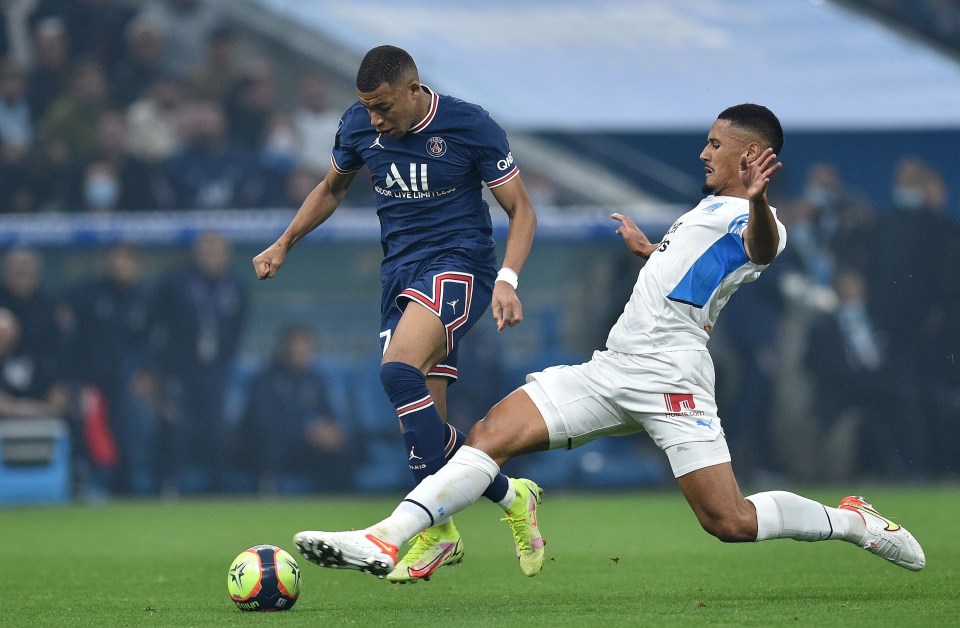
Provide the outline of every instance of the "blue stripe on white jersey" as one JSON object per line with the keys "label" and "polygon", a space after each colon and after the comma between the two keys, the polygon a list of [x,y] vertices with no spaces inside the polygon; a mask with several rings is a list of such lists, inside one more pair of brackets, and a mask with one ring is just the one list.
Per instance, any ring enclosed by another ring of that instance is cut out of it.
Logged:
{"label": "blue stripe on white jersey", "polygon": [[748,214],[742,214],[731,221],[727,233],[706,250],[703,254],[690,268],[678,284],[667,296],[670,300],[687,304],[700,309],[709,301],[711,296],[729,274],[749,261],[741,235],[747,224]]}
{"label": "blue stripe on white jersey", "polygon": [[[747,256],[742,234],[747,225],[749,203],[746,198],[709,196],[701,201],[695,208],[679,217],[664,235],[658,248],[649,258],[639,273],[631,296],[621,316],[608,335],[607,348],[621,353],[638,354],[665,351],[705,349],[711,331],[722,308],[741,285],[756,280],[766,266],[753,263]],[[786,231],[778,219],[777,228],[780,236],[779,253],[786,245]]]}

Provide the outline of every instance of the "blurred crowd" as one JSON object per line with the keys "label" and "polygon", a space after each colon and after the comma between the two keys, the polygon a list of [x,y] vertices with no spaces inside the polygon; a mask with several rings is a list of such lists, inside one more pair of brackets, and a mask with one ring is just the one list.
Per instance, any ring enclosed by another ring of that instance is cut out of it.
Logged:
{"label": "blurred crowd", "polygon": [[[44,252],[23,247],[4,250],[0,283],[0,417],[63,417],[71,427],[77,496],[89,499],[128,495],[395,489],[408,486],[403,447],[372,363],[370,369],[326,368],[311,326],[295,324],[277,333],[271,354],[244,371],[239,354],[249,318],[249,278],[230,273],[231,243],[214,232],[196,239],[190,257],[155,281],[146,280],[143,253],[134,242],[104,248],[101,271],[52,295],[43,285]],[[786,254],[728,304],[710,346],[715,355],[721,415],[740,475],[755,483],[772,474],[831,481],[848,477],[925,481],[958,475],[960,422],[959,317],[960,228],[947,210],[953,200],[936,165],[905,156],[891,182],[893,206],[875,207],[829,162],[811,165],[802,197],[775,201],[789,234]],[[301,76],[290,102],[280,102],[277,70],[269,59],[239,53],[237,33],[199,0],[6,0],[0,19],[0,213],[144,211],[298,206],[326,168],[340,112],[330,108],[330,87],[319,73]],[[577,325],[573,343],[558,312],[538,328],[544,349],[525,364],[537,368],[576,360],[600,345],[627,297],[640,265],[619,251],[613,265],[600,258],[580,286],[591,309]],[[451,393],[451,417],[465,427],[522,379],[502,364],[494,348],[503,340],[476,333],[477,375],[464,378]],[[530,471],[545,485],[568,480],[576,467],[610,486],[615,482],[605,469],[639,482],[667,476],[642,469],[633,445],[608,444],[609,451],[588,451],[574,464],[545,463]],[[550,203],[552,191],[532,170],[528,186],[540,202]]]}
{"label": "blurred crowd", "polygon": [[304,491],[341,488],[352,485],[352,461],[358,454],[347,444],[347,417],[337,416],[327,396],[327,382],[315,369],[316,339],[311,328],[295,324],[279,332],[274,355],[243,379],[242,407],[231,416],[227,396],[238,375],[238,353],[249,314],[247,282],[230,272],[231,246],[221,235],[207,232],[196,239],[189,263],[174,266],[154,281],[146,281],[142,252],[132,244],[118,244],[105,251],[101,273],[54,296],[42,287],[42,254],[22,247],[4,255],[0,291],[0,416],[24,418],[61,417],[69,422],[73,439],[77,496],[93,500],[113,495],[190,494],[229,491]]}
{"label": "blurred crowd", "polygon": [[[318,354],[316,330],[303,323],[278,330],[271,353],[244,367],[239,351],[247,330],[251,278],[232,274],[230,242],[216,232],[197,237],[189,261],[147,281],[141,249],[124,242],[104,251],[102,271],[53,295],[42,286],[42,253],[23,247],[5,252],[0,281],[0,416],[67,418],[74,435],[77,486],[80,496],[187,494],[229,491],[296,493],[313,491],[394,489],[406,486],[402,447],[371,361],[369,369],[348,367],[341,357]],[[788,248],[757,283],[745,286],[726,309],[712,339],[722,419],[738,467],[748,482],[762,482],[771,475],[823,481],[858,478],[880,481],[924,481],[957,477],[960,462],[954,436],[960,431],[960,373],[955,352],[960,343],[960,319],[954,314],[960,295],[954,271],[960,261],[960,226],[943,212],[949,196],[937,169],[910,157],[900,162],[893,185],[894,206],[878,211],[842,181],[833,164],[813,164],[802,197],[779,203],[788,231]],[[468,352],[480,366],[452,392],[451,419],[467,426],[521,380],[494,349],[504,340],[479,332],[479,345]],[[545,483],[557,485],[579,465],[610,469],[614,459],[624,461],[619,476],[648,464],[630,444],[587,453],[572,464],[541,464],[536,468]],[[583,289],[600,282],[609,307],[595,318],[596,334],[579,324],[577,333],[596,347],[602,342],[599,320],[617,315],[639,265],[617,250],[625,266],[611,267],[623,285],[600,281],[592,270]],[[534,323],[547,352],[528,356],[525,367],[535,369],[577,359],[559,316]],[[641,483],[667,478],[654,472],[631,477]],[[597,474],[597,482],[611,486],[618,479]]]}
{"label": "blurred crowd", "polygon": [[319,73],[300,77],[294,103],[278,102],[278,71],[268,59],[238,52],[238,35],[207,4],[197,0],[147,0],[135,3],[118,0],[8,0],[2,7],[0,29],[0,212],[92,212],[297,206],[329,165],[329,153],[341,113],[330,109],[328,85]]}
{"label": "blurred crowd", "polygon": [[[718,368],[718,380],[728,379],[728,408],[723,419],[736,460],[749,471],[783,473],[789,457],[782,454],[790,447],[824,452],[816,462],[802,465],[811,480],[865,473],[876,479],[906,480],[959,475],[960,453],[953,438],[960,430],[960,372],[956,352],[960,344],[960,319],[956,315],[960,292],[955,270],[960,259],[960,224],[946,212],[950,198],[940,170],[918,159],[906,156],[899,162],[891,185],[892,207],[874,208],[857,189],[841,179],[835,164],[824,162],[809,166],[803,197],[781,204],[779,215],[788,228],[787,249],[757,283],[746,287],[730,303],[719,326],[721,355],[726,355],[731,369]],[[802,415],[778,434],[773,417],[790,412]],[[823,446],[831,438],[845,445],[833,453]]]}

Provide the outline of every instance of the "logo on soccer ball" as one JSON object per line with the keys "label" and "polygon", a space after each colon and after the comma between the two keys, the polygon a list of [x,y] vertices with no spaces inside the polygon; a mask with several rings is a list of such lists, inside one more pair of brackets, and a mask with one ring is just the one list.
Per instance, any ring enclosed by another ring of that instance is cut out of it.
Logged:
{"label": "logo on soccer ball", "polygon": [[433,157],[441,157],[446,151],[446,145],[445,140],[441,137],[435,137],[428,138],[426,146],[428,153]]}

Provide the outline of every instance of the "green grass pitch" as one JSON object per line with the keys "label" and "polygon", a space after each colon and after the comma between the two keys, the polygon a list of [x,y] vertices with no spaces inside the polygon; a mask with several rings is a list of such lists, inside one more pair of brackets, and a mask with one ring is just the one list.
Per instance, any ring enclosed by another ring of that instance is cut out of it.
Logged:
{"label": "green grass pitch", "polygon": [[[0,594],[0,626],[691,626],[960,626],[960,537],[954,528],[960,516],[960,488],[874,487],[863,492],[881,512],[908,527],[925,547],[928,568],[918,574],[906,571],[843,542],[807,543],[783,540],[758,544],[724,545],[702,531],[676,491],[593,494],[546,493],[540,517],[549,556],[541,575],[524,578],[516,564],[509,532],[496,507],[485,501],[456,516],[467,550],[463,566],[441,569],[432,581],[400,586],[357,572],[320,569],[297,556],[303,572],[301,597],[291,611],[280,613],[245,613],[236,609],[226,592],[226,575],[231,560],[246,547],[266,542],[296,553],[290,537],[300,529],[350,529],[371,524],[390,512],[396,498],[265,500],[190,500],[116,503],[100,505],[0,509]],[[807,495],[833,505],[847,493],[818,488]]]}

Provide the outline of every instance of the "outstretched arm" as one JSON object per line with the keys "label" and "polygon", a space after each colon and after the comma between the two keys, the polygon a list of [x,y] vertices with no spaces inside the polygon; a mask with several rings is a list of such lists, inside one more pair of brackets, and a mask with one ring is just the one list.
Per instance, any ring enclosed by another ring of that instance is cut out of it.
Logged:
{"label": "outstretched arm", "polygon": [[342,174],[331,168],[323,179],[306,198],[291,222],[275,243],[253,258],[253,264],[258,278],[262,280],[274,277],[284,262],[286,254],[294,244],[329,218],[341,202],[354,178],[356,173]]}
{"label": "outstretched arm", "polygon": [[[503,264],[503,269],[509,269],[518,275],[523,267],[531,249],[537,225],[537,217],[531,200],[520,177],[517,176],[508,182],[490,190],[509,218],[509,222]],[[515,326],[523,320],[522,307],[513,285],[503,280],[497,280],[494,285],[491,308],[499,332],[507,326]]]}
{"label": "outstretched arm", "polygon": [[659,243],[651,243],[646,235],[640,230],[632,219],[625,215],[618,213],[614,213],[610,216],[616,220],[620,221],[621,225],[616,229],[615,233],[621,235],[628,249],[632,253],[645,259],[649,258],[659,245]]}
{"label": "outstretched arm", "polygon": [[776,160],[776,156],[771,148],[767,148],[754,162],[748,162],[746,154],[741,156],[739,170],[740,181],[745,189],[749,205],[748,223],[742,235],[747,255],[754,263],[763,265],[768,264],[776,257],[779,246],[779,233],[776,221],[768,203],[766,193],[771,176],[783,166]]}

